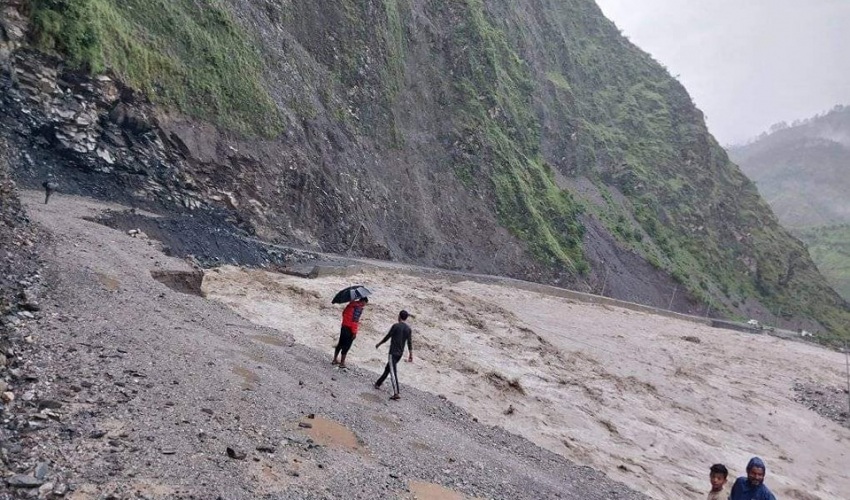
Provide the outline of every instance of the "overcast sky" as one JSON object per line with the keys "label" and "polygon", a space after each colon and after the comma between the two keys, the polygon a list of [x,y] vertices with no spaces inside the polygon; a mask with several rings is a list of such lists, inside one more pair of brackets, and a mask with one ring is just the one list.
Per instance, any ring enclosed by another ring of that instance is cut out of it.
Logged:
{"label": "overcast sky", "polygon": [[710,129],[722,145],[742,142],[757,135],[776,122],[805,118],[830,109],[837,104],[850,104],[850,0],[597,0],[598,4],[632,42],[651,54],[684,84],[700,109],[706,114]]}

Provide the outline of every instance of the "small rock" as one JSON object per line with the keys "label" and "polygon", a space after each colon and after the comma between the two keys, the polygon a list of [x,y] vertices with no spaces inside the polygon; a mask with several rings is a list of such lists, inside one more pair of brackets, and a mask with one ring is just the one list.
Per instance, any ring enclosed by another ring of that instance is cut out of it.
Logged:
{"label": "small rock", "polygon": [[42,480],[46,478],[50,472],[49,466],[45,462],[41,462],[37,464],[37,465],[34,471],[34,475],[36,479]]}
{"label": "small rock", "polygon": [[7,483],[10,487],[21,488],[35,488],[41,486],[44,482],[32,476],[22,475],[15,475],[7,479]]}
{"label": "small rock", "polygon": [[274,446],[268,445],[261,445],[256,448],[257,451],[267,453],[275,453],[276,449]]}
{"label": "small rock", "polygon": [[54,400],[41,400],[38,404],[39,410],[48,409],[56,410],[62,408],[62,403],[58,401]]}
{"label": "small rock", "polygon": [[1,380],[0,381],[0,393],[2,393],[6,392],[8,388],[8,384],[5,381]]}
{"label": "small rock", "polygon": [[103,437],[107,434],[107,432],[103,430],[96,430],[91,433],[89,437],[93,439],[99,439]]}
{"label": "small rock", "polygon": [[248,455],[243,451],[239,450],[229,447],[226,448],[226,453],[229,458],[237,460],[244,460]]}
{"label": "small rock", "polygon": [[315,414],[313,413],[309,414],[307,416],[308,419],[315,419]]}
{"label": "small rock", "polygon": [[204,408],[203,408],[200,410],[204,413],[211,415],[214,413],[212,409]]}
{"label": "small rock", "polygon": [[40,497],[44,497],[45,496],[49,493],[51,493],[55,486],[53,482],[50,482],[43,484],[38,490]]}
{"label": "small rock", "polygon": [[172,455],[176,454],[176,450],[168,448],[160,450],[162,451],[160,452],[165,455]]}
{"label": "small rock", "polygon": [[301,428],[311,428],[314,426],[310,423],[306,422],[299,422],[298,426]]}
{"label": "small rock", "polygon": [[14,401],[15,397],[14,393],[10,392],[11,391],[7,391],[2,393],[2,395],[0,395],[0,400],[1,398],[4,403],[10,403]]}
{"label": "small rock", "polygon": [[32,301],[33,302],[25,302],[20,304],[20,307],[26,311],[32,312],[36,312],[41,310],[41,306],[36,302]]}

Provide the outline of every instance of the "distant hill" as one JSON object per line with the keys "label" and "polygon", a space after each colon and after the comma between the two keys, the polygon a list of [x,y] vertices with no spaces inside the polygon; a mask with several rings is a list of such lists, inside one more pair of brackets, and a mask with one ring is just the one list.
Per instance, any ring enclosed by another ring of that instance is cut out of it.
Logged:
{"label": "distant hill", "polygon": [[770,204],[781,222],[807,244],[813,260],[832,285],[845,299],[850,298],[850,195],[850,107],[838,106],[829,113],[792,124],[778,124],[750,144],[729,148],[729,155],[757,185],[761,194]]}
{"label": "distant hill", "polygon": [[845,223],[850,223],[850,125],[850,107],[838,106],[825,115],[793,124],[789,126],[782,124],[774,126],[771,133],[764,134],[750,144],[728,148],[729,156],[756,183],[761,194],[767,200],[782,223],[788,228],[798,228]]}

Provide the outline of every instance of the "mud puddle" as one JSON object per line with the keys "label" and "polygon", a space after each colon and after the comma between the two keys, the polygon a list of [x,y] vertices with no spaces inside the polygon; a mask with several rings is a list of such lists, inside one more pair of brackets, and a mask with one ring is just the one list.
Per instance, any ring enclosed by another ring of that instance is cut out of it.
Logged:
{"label": "mud puddle", "polygon": [[444,487],[431,483],[414,481],[409,484],[409,489],[411,493],[410,500],[470,500],[469,497]]}
{"label": "mud puddle", "polygon": [[239,366],[234,366],[231,372],[241,377],[244,381],[242,386],[244,390],[245,389],[254,390],[260,379],[258,375],[253,371],[243,367]]}
{"label": "mud puddle", "polygon": [[281,338],[269,335],[256,334],[251,336],[251,338],[260,342],[270,345],[280,347],[285,347],[290,345]]}
{"label": "mud puddle", "polygon": [[317,444],[333,448],[349,450],[364,453],[366,450],[365,446],[353,431],[335,421],[319,416],[312,418],[305,418],[301,420],[301,424],[308,424],[312,427],[300,429],[306,432]]}

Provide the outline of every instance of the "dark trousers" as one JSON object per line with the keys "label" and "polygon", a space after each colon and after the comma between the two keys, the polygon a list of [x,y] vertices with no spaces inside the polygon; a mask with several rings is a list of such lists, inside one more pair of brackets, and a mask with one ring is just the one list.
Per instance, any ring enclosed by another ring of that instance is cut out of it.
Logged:
{"label": "dark trousers", "polygon": [[353,343],[355,337],[350,327],[346,326],[342,326],[338,343],[335,349],[334,357],[336,358],[341,352],[343,357],[346,356]]}
{"label": "dark trousers", "polygon": [[396,355],[388,354],[388,362],[383,373],[374,385],[380,387],[386,379],[388,375],[391,376],[391,381],[393,389],[393,393],[397,396],[400,392],[400,389],[396,366],[398,362],[402,357],[401,355]]}

